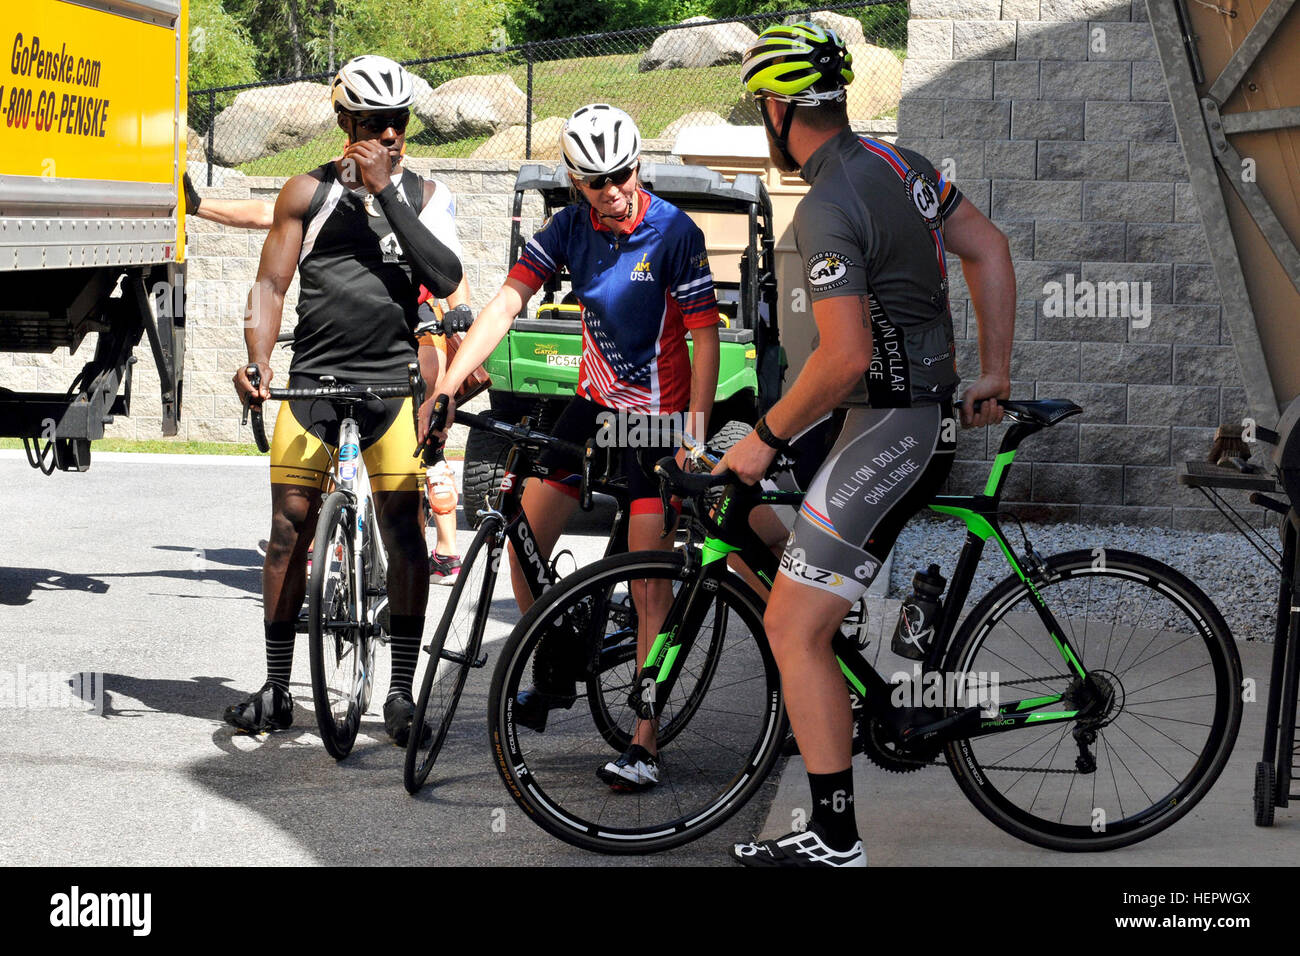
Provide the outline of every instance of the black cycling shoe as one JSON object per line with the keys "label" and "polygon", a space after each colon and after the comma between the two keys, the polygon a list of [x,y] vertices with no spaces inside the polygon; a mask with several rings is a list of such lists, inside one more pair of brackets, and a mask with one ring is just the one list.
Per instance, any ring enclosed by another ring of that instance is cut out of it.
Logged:
{"label": "black cycling shoe", "polygon": [[537,732],[544,732],[549,711],[553,709],[570,709],[576,700],[575,662],[562,660],[558,649],[561,645],[560,636],[550,635],[544,639],[538,648],[532,664],[534,685],[516,694],[515,720],[521,725]]}
{"label": "black cycling shoe", "polygon": [[[408,745],[415,709],[414,701],[410,696],[400,694],[389,697],[385,702],[383,712],[386,731],[397,746],[404,747]],[[422,723],[421,743],[427,742],[432,737],[432,728]]]}
{"label": "black cycling shoe", "polygon": [[538,733],[545,732],[549,712],[553,709],[570,709],[577,698],[575,693],[555,694],[533,687],[516,693],[515,719],[521,725]]}
{"label": "black cycling shoe", "polygon": [[258,734],[273,730],[285,730],[293,724],[293,700],[291,694],[268,681],[261,689],[244,700],[227,708],[224,713],[224,721],[246,733]]}

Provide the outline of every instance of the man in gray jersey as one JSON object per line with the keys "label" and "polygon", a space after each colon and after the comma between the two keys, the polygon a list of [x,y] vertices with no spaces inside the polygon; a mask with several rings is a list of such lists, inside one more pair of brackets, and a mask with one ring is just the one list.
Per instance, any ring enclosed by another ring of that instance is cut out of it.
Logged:
{"label": "man in gray jersey", "polygon": [[[435,233],[434,185],[400,166],[414,88],[409,73],[386,57],[360,56],[344,65],[333,82],[332,100],[348,142],[340,158],[287,181],[276,202],[249,307],[245,334],[249,364],[259,367],[262,387],[254,390],[243,366],[233,377],[238,394],[257,403],[269,398],[270,358],[280,327],[284,296],[297,270],[301,280],[289,386],[311,388],[328,375],[347,385],[405,381],[408,363],[417,362],[416,325],[420,284],[442,298],[454,292],[463,275],[459,258]],[[305,595],[305,563],[339,431],[330,402],[283,402],[278,415],[271,450],[272,526],[262,575],[268,676],[262,689],[226,710],[225,720],[246,733],[286,728],[293,721],[289,683],[297,616]],[[375,493],[381,532],[389,554],[389,630],[393,669],[384,712],[386,729],[398,744],[405,747],[413,713],[411,686],[419,652],[429,580],[419,510],[423,468],[412,452],[417,445],[410,398],[400,401],[375,401],[358,409],[362,451]]]}
{"label": "man in gray jersey", "polygon": [[808,831],[733,847],[733,857],[747,865],[866,865],[855,822],[851,764],[851,716],[844,680],[829,645],[839,623],[873,580],[907,519],[941,489],[951,467],[956,428],[952,400],[958,384],[944,252],[959,255],[979,324],[981,375],[963,393],[962,424],[971,428],[1000,422],[997,398],[1008,398],[1015,299],[1014,277],[1006,237],[919,154],[852,133],[847,120],[845,88],[852,79],[851,58],[835,33],[809,22],[767,29],[744,55],[744,79],[764,118],[772,159],[785,172],[799,171],[812,187],[795,212],[794,237],[805,268],[805,289],[816,328],[815,348],[792,386],[746,438],[727,453],[717,470],[729,469],[745,482],[757,481],[789,440],[831,412],[842,422],[838,438],[811,483],[787,545],[765,614],[765,626],[782,678],[786,708],[808,772],[813,811]]}

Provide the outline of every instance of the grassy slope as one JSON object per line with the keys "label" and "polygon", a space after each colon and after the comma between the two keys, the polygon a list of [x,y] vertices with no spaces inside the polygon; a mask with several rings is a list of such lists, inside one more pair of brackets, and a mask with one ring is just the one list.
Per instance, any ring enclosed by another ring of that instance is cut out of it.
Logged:
{"label": "grassy slope", "polygon": [[[643,138],[658,138],[669,124],[682,115],[694,111],[713,111],[726,118],[741,98],[737,67],[733,65],[637,73],[640,52],[537,63],[533,69],[534,120],[566,116],[579,106],[592,102],[608,102],[627,109],[636,116]],[[344,141],[342,131],[334,129],[304,145],[239,166],[246,175],[285,175],[310,169],[340,154]],[[453,158],[467,157],[487,139],[486,135],[438,144],[414,117],[408,130],[407,147],[408,155]],[[522,64],[504,69],[523,91],[527,88],[527,66]],[[905,50],[893,50],[901,58]],[[895,109],[881,115],[894,116]]]}

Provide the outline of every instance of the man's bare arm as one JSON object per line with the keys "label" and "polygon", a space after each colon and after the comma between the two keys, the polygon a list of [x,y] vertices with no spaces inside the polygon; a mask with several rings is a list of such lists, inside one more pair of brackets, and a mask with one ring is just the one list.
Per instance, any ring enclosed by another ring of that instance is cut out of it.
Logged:
{"label": "man's bare arm", "polygon": [[975,414],[974,400],[988,398],[1007,398],[1010,394],[1010,363],[1015,321],[1016,287],[1008,242],[1000,230],[969,201],[965,199],[946,220],[943,234],[946,248],[959,256],[977,319],[981,370],[979,379],[964,391],[962,415],[963,423],[969,427],[995,423],[1001,420],[1001,410],[988,407]]}
{"label": "man's bare arm", "polygon": [[[295,275],[303,238],[303,218],[318,182],[311,176],[302,175],[291,178],[282,189],[276,201],[272,225],[262,249],[257,278],[249,294],[244,320],[244,334],[249,362],[258,366],[261,374],[260,401],[269,398],[269,384],[272,377],[270,358],[281,326],[284,297]],[[233,378],[240,399],[253,393],[245,371],[242,366]]]}

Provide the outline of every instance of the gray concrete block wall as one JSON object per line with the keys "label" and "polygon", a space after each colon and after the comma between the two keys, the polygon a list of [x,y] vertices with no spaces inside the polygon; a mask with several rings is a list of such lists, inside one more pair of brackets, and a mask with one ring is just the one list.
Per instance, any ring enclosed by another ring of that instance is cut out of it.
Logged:
{"label": "gray concrete block wall", "polygon": [[[1240,419],[1245,405],[1238,365],[1223,322],[1221,303],[1142,0],[913,0],[897,140],[951,170],[959,189],[971,187],[1009,240],[1017,275],[1017,325],[1012,367],[1013,397],[1066,397],[1082,405],[1085,414],[1026,441],[1007,495],[1023,516],[1223,529],[1222,520],[1199,495],[1175,485],[1174,466],[1183,459],[1204,457],[1216,424]],[[952,300],[962,373],[969,382],[978,375],[977,322],[958,259],[949,257]],[[1086,284],[1137,283],[1145,312],[1124,315],[1113,298],[1083,314],[1053,314],[1070,283],[1077,292]],[[979,443],[961,442],[949,490],[965,494],[981,489],[1003,429]]]}

